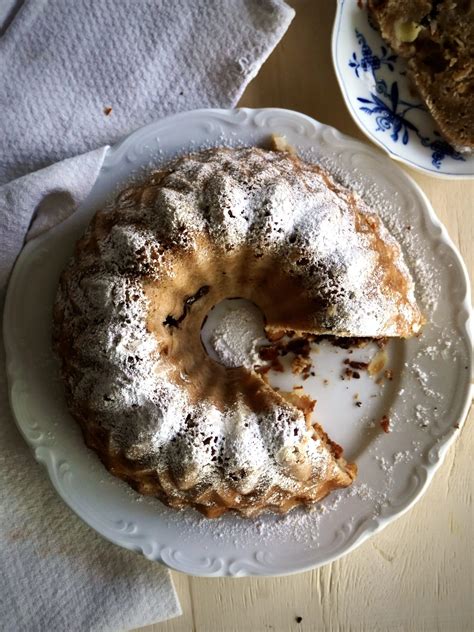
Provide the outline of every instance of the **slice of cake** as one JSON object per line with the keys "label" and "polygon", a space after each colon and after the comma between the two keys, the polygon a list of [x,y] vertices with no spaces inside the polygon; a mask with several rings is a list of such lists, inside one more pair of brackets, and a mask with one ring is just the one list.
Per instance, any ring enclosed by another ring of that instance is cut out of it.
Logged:
{"label": "slice of cake", "polygon": [[409,75],[428,108],[445,139],[459,151],[471,152],[474,148],[474,2],[470,0],[368,0],[368,9],[384,40],[401,56],[407,60]]}

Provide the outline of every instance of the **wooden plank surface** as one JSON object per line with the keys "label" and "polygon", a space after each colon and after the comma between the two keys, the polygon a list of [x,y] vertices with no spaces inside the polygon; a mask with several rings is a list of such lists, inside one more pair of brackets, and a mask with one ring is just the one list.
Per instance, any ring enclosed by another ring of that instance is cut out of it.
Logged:
{"label": "wooden plank surface", "polygon": [[[426,494],[413,509],[355,551],[335,563],[314,571],[283,578],[206,579],[190,578],[174,571],[173,576],[184,612],[182,617],[142,629],[142,632],[214,632],[279,631],[294,630],[299,632],[332,631],[466,632],[474,630],[473,597],[473,562],[472,457],[474,445],[473,416],[472,412],[456,444],[451,450]],[[294,0],[291,4],[295,7],[297,14],[289,30],[242,98],[241,105],[251,107],[282,107],[300,111],[355,137],[364,138],[348,114],[338,88],[330,60],[330,37],[335,8],[334,0]],[[472,278],[474,231],[474,182],[443,181],[408,170],[426,193],[453,240],[460,249]]]}

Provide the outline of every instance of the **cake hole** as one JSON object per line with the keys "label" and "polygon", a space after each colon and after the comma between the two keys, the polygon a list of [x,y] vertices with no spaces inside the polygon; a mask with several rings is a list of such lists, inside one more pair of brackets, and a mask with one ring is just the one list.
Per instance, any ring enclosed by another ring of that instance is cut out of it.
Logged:
{"label": "cake hole", "polygon": [[246,299],[236,297],[223,300],[212,308],[204,319],[201,330],[201,341],[208,355],[218,363],[228,368],[235,368],[243,366],[250,368],[258,361],[258,349],[263,344],[268,344],[264,329],[264,316],[261,310],[252,302]]}

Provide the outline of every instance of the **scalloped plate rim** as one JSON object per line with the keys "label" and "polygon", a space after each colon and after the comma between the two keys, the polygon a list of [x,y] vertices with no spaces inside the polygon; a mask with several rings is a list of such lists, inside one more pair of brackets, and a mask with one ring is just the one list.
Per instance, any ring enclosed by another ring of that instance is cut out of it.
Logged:
{"label": "scalloped plate rim", "polygon": [[[390,515],[373,518],[372,525],[361,532],[348,547],[317,563],[311,562],[280,572],[265,568],[263,573],[245,571],[245,563],[250,561],[244,557],[244,569],[239,569],[232,575],[230,568],[235,559],[219,560],[224,563],[214,572],[207,573],[172,564],[162,558],[161,552],[165,547],[156,551],[151,546],[151,554],[147,552],[142,544],[121,538],[116,534],[97,527],[82,511],[61,485],[53,468],[54,450],[51,446],[39,445],[35,446],[22,426],[21,416],[14,402],[13,391],[16,381],[14,362],[14,346],[9,337],[10,321],[14,318],[13,309],[13,299],[16,276],[19,272],[22,260],[49,238],[50,231],[28,242],[17,259],[11,275],[5,301],[3,329],[4,345],[5,343],[9,399],[15,421],[23,437],[32,450],[34,457],[47,471],[52,485],[65,503],[72,508],[81,520],[108,540],[127,549],[139,551],[149,559],[159,561],[172,569],[196,576],[280,576],[294,574],[317,568],[338,559],[358,547],[364,541],[407,512],[424,494],[434,475],[443,462],[447,452],[458,436],[467,416],[471,401],[469,392],[466,393],[459,420],[459,428],[442,436],[435,462],[418,465],[426,474],[426,478],[406,505],[400,507]],[[123,147],[137,135],[154,130],[180,119],[195,115],[203,116],[216,115],[226,118],[240,111],[251,113],[254,117],[261,112],[295,116],[321,129],[335,129],[322,124],[303,114],[279,108],[268,108],[254,109],[242,108],[238,110],[212,109],[202,109],[170,116],[133,131],[109,149],[105,158],[102,168],[106,167],[107,158]],[[459,308],[464,314],[462,326],[464,333],[472,348],[472,338],[469,325],[471,317],[470,300],[470,289],[466,267],[462,258],[443,225],[437,217],[427,197],[418,185],[408,174],[400,170],[407,182],[421,198],[426,219],[440,231],[435,240],[446,245],[457,260],[466,282],[466,291]],[[341,140],[358,144],[363,149],[373,154],[375,149],[336,130]],[[367,519],[359,523],[362,525],[371,521]],[[88,197],[81,206],[87,206]],[[61,228],[59,223],[52,231]],[[101,179],[99,174],[96,183]],[[74,215],[80,212],[80,207]]]}

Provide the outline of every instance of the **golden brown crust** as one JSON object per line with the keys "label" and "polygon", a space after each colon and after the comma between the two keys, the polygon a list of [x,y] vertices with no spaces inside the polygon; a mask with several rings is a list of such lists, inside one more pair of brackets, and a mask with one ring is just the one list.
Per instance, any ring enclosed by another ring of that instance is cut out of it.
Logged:
{"label": "golden brown crust", "polygon": [[[90,419],[84,420],[76,415],[76,419],[80,423],[86,445],[97,453],[105,467],[115,476],[123,480],[139,493],[143,495],[156,497],[169,507],[180,509],[191,506],[207,517],[215,518],[230,510],[236,511],[244,517],[255,517],[267,510],[277,513],[284,513],[299,505],[312,505],[327,496],[331,491],[349,486],[357,475],[357,466],[353,463],[347,463],[342,457],[342,449],[331,441],[319,425],[315,423],[315,433],[321,430],[321,435],[334,455],[326,457],[332,462],[325,480],[308,481],[307,485],[302,485],[296,494],[276,485],[270,486],[263,492],[256,490],[244,495],[230,485],[220,487],[208,486],[197,491],[195,487],[186,483],[171,470],[158,471],[141,467],[134,461],[126,457],[124,453],[117,453],[111,448],[108,434],[99,427],[91,423]],[[322,444],[321,450],[327,450]]]}
{"label": "golden brown crust", "polygon": [[[200,330],[209,310],[223,299],[238,296],[254,302],[265,313],[267,332],[293,331],[297,333],[361,335],[360,331],[335,327],[332,323],[347,322],[334,306],[359,297],[341,295],[332,271],[310,258],[320,256],[293,240],[296,229],[290,228],[281,250],[249,239],[233,245],[212,236],[217,223],[206,220],[206,229],[193,232],[184,246],[178,241],[185,228],[173,227],[174,215],[157,223],[153,211],[161,208],[164,190],[173,203],[178,199],[185,211],[189,205],[187,194],[195,184],[182,177],[173,181],[173,171],[159,172],[122,193],[114,206],[97,213],[85,237],[78,242],[74,261],[63,274],[54,314],[56,348],[61,358],[70,409],[82,428],[87,445],[97,452],[107,469],[145,495],[155,496],[174,508],[192,506],[211,518],[230,510],[252,517],[265,510],[284,512],[298,505],[313,504],[334,489],[349,486],[356,474],[356,466],[343,460],[341,447],[332,442],[320,426],[309,421],[313,403],[305,395],[278,393],[257,373],[244,367],[228,369],[209,358],[201,343]],[[409,336],[419,329],[423,320],[414,299],[411,280],[402,261],[400,248],[386,232],[380,220],[351,193],[335,184],[328,174],[289,155],[274,157],[254,148],[240,151],[216,150],[188,159],[195,174],[217,159],[235,171],[235,180],[254,193],[254,172],[246,166],[253,159],[259,166],[273,160],[302,198],[321,204],[321,215],[337,230],[337,221],[327,217],[326,201],[339,213],[341,203],[349,237],[367,250],[361,249],[361,264],[374,266],[378,282],[367,274],[367,306],[387,306],[374,315],[378,324],[369,334]],[[211,424],[201,437],[201,426],[207,424],[206,410],[219,421],[235,418],[237,445],[247,431],[245,416],[251,417],[255,433],[249,448],[261,450],[259,441],[265,436],[265,458],[270,463],[267,477],[259,464],[231,467],[233,445],[223,433],[221,454],[214,447]],[[163,426],[175,427],[158,452],[152,447]],[[168,414],[167,385],[178,391],[181,398]],[[141,381],[161,382],[161,392],[141,391]],[[111,235],[125,245],[123,254],[114,252],[110,243]],[[310,289],[320,279],[327,279],[327,292]],[[258,205],[255,213],[265,221],[271,212]],[[300,231],[304,239],[314,234],[305,225]],[[127,342],[123,342],[122,321],[129,328]],[[142,240],[152,224],[157,234]],[[228,193],[228,183],[216,192],[222,197]],[[140,352],[140,345],[144,342],[155,350]],[[128,399],[122,401],[120,389],[129,389]],[[110,302],[104,313],[100,296]],[[169,455],[175,445],[182,446],[183,459],[179,450]],[[281,437],[273,444],[272,427]],[[356,322],[365,328],[364,312]]]}

